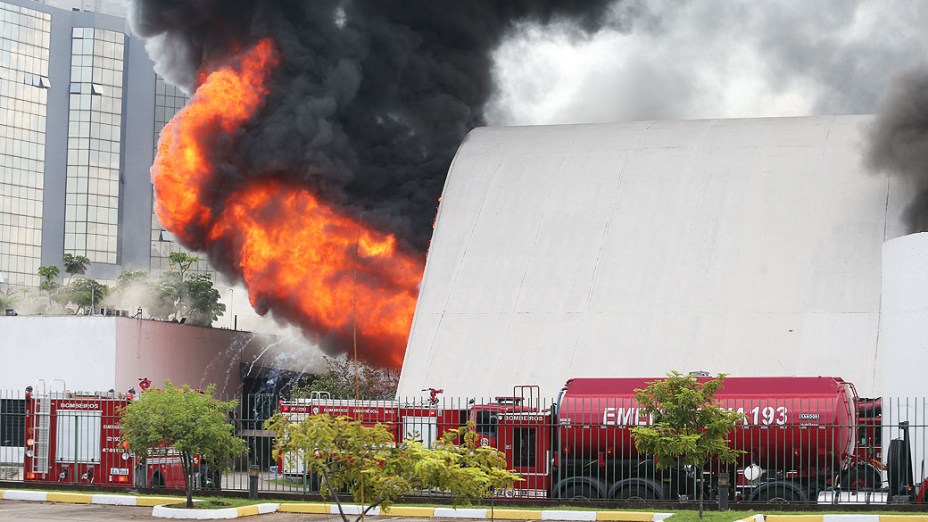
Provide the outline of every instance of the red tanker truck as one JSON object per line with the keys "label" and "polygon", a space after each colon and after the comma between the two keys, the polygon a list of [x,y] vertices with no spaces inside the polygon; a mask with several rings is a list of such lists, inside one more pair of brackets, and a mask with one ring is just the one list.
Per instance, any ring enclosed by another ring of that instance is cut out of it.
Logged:
{"label": "red tanker truck", "polygon": [[[730,481],[730,499],[757,502],[815,502],[827,490],[835,503],[842,491],[866,492],[867,501],[905,496],[920,503],[925,497],[925,485],[912,482],[910,454],[900,440],[890,447],[888,476],[889,489],[883,487],[883,466],[873,455],[878,440],[872,417],[878,402],[859,398],[853,385],[835,377],[727,377],[717,396],[722,407],[742,413],[742,424],[730,435],[731,447],[745,452],[735,465],[722,467],[716,462],[701,471],[674,466],[659,471],[652,457],[638,453],[632,437],[632,428],[652,422],[635,400],[635,389],[644,387],[656,378],[580,378],[568,380],[555,403],[545,410],[520,405],[516,397],[507,397],[505,403],[471,407],[470,415],[483,444],[492,445],[504,452],[509,463],[524,479],[505,495],[522,498],[588,498],[626,500],[676,500],[695,497],[700,486],[708,493],[707,498],[718,494],[720,473],[727,473]],[[864,434],[866,453],[857,450],[858,434]],[[858,410],[867,411],[867,423],[858,419]],[[529,387],[517,387],[523,394]]]}

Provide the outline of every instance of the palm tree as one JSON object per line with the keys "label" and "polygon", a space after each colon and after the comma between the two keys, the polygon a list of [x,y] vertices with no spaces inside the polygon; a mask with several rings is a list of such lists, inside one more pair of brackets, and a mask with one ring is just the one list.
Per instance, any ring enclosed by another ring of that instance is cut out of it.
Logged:
{"label": "palm tree", "polygon": [[87,268],[91,263],[88,257],[81,255],[74,255],[69,253],[65,253],[63,259],[65,270],[69,275],[68,284],[69,286],[74,275],[81,275],[85,274]]}
{"label": "palm tree", "polygon": [[48,304],[50,308],[52,304],[52,293],[60,284],[54,281],[60,276],[60,269],[54,265],[47,265],[38,267],[38,274],[42,279],[40,283],[40,289],[47,292],[48,296]]}

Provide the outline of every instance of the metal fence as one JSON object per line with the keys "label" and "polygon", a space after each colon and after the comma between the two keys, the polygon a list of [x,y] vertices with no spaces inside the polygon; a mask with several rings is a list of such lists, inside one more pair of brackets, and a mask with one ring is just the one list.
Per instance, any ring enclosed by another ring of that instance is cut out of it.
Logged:
{"label": "metal fence", "polygon": [[[495,492],[496,501],[549,502],[691,502],[701,495],[709,502],[727,501],[731,503],[776,502],[843,505],[924,502],[925,459],[928,454],[928,400],[924,398],[886,398],[843,405],[839,399],[810,398],[766,403],[762,397],[726,402],[723,407],[741,413],[742,422],[729,438],[729,446],[741,452],[733,465],[710,461],[702,469],[674,462],[660,462],[637,451],[633,435],[635,429],[649,426],[652,420],[628,399],[546,400],[534,397],[481,399],[416,399],[374,403],[317,399],[279,403],[276,394],[241,397],[234,419],[235,433],[246,441],[249,452],[225,466],[203,462],[197,469],[197,487],[245,492],[249,489],[249,467],[257,468],[259,491],[264,494],[310,496],[318,493],[319,481],[293,460],[274,457],[274,434],[264,429],[264,421],[280,410],[295,422],[312,414],[344,415],[387,426],[400,439],[415,437],[428,446],[448,430],[472,421],[479,443],[495,447],[504,453],[508,466],[524,478],[511,490]],[[137,488],[170,487],[177,484],[167,468],[172,458],[169,448],[150,458],[161,465],[158,475],[152,473],[152,462],[140,463],[119,448],[118,415],[71,403],[69,408],[45,409],[46,416],[31,415],[23,392],[0,393],[0,480],[43,484]],[[124,469],[132,471],[132,478],[119,478]]]}

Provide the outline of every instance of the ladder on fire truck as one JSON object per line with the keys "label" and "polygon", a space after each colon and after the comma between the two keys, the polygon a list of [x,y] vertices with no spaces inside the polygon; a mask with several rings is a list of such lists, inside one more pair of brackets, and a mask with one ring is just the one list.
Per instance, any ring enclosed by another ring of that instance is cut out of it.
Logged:
{"label": "ladder on fire truck", "polygon": [[[48,472],[49,467],[48,463],[51,414],[51,394],[47,388],[45,379],[37,379],[35,389],[39,398],[34,398],[32,436],[34,440],[34,456],[32,462],[32,473],[44,474]],[[60,379],[53,379],[51,383],[60,382],[62,386],[62,397],[66,389],[64,381]]]}

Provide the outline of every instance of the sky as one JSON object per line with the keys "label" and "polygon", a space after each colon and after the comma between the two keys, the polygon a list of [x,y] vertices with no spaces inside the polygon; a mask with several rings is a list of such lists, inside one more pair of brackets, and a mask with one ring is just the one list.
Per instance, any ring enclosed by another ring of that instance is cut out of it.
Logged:
{"label": "sky", "polygon": [[613,22],[588,37],[562,23],[550,26],[522,23],[493,54],[493,74],[497,89],[485,109],[488,124],[513,125],[668,119],[730,118],[874,113],[892,77],[902,71],[925,65],[928,42],[928,1],[753,1],[743,0],[655,1],[634,0],[614,3],[609,12]]}

